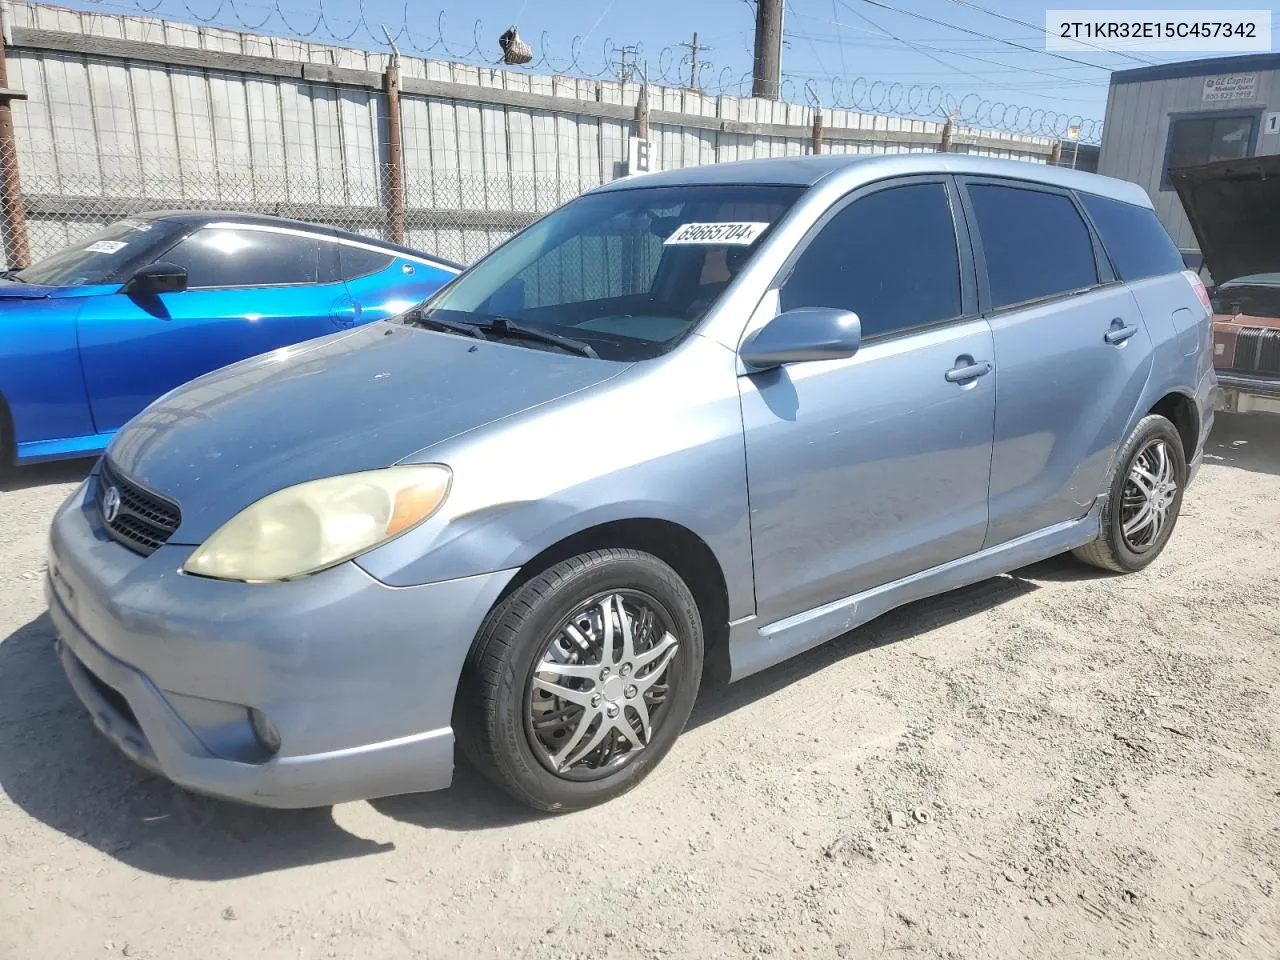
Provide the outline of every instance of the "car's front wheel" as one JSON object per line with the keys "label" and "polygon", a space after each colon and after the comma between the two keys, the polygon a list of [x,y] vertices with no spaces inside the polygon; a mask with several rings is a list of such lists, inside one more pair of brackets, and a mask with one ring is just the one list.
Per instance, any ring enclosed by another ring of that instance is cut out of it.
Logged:
{"label": "car's front wheel", "polygon": [[1123,573],[1135,572],[1148,566],[1164,549],[1177,522],[1188,471],[1183,445],[1177,430],[1167,418],[1152,414],[1141,419],[1117,456],[1116,467],[1102,512],[1100,533],[1097,539],[1073,551],[1077,558],[1100,568]]}
{"label": "car's front wheel", "polygon": [[544,811],[570,811],[606,801],[634,787],[665,755],[687,722],[698,690],[703,660],[702,625],[694,596],[672,568],[657,558],[641,551],[614,548],[589,552],[561,562],[522,584],[489,614],[465,663],[454,718],[459,742],[469,759],[487,776],[523,803]]}

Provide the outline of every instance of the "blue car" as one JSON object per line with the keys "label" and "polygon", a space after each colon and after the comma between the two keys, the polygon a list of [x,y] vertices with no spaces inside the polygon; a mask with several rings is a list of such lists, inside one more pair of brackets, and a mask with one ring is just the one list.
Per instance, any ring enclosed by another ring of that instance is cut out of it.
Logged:
{"label": "blue car", "polygon": [[410,249],[326,227],[259,215],[184,212],[146,214],[116,223],[26,269],[0,274],[0,465],[100,454],[116,431],[158,397],[197,376],[242,359],[402,313],[456,276],[460,266]]}

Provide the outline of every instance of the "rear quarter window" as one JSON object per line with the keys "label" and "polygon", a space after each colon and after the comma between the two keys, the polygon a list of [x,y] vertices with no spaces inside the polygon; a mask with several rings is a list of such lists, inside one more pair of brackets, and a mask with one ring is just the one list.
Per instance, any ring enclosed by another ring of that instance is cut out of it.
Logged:
{"label": "rear quarter window", "polygon": [[1183,257],[1154,212],[1150,208],[1088,193],[1078,193],[1079,198],[1100,235],[1104,246],[1121,280],[1134,281],[1156,276],[1180,272],[1185,269]]}
{"label": "rear quarter window", "polygon": [[353,280],[376,273],[385,269],[394,261],[395,255],[389,252],[353,246],[346,244],[338,244],[342,280]]}

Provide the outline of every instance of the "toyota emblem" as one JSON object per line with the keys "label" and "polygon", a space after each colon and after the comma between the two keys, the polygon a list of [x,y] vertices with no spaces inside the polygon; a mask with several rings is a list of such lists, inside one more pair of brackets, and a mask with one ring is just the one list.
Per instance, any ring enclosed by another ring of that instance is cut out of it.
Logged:
{"label": "toyota emblem", "polygon": [[119,491],[115,486],[111,486],[106,491],[103,497],[102,504],[103,519],[109,524],[113,524],[119,515],[121,507],[121,496]]}

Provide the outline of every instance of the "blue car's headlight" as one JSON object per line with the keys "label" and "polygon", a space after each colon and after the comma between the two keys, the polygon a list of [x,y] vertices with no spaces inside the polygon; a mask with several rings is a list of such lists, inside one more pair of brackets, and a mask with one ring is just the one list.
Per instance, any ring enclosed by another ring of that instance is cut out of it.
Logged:
{"label": "blue car's headlight", "polygon": [[211,535],[186,561],[183,572],[211,578],[251,582],[273,582],[303,577],[342,563],[402,534],[428,519],[444,502],[451,483],[451,470],[442,464],[396,466],[307,482],[274,493],[246,508]]}

